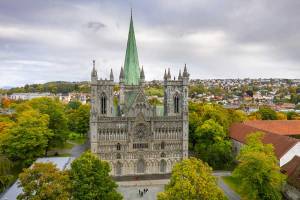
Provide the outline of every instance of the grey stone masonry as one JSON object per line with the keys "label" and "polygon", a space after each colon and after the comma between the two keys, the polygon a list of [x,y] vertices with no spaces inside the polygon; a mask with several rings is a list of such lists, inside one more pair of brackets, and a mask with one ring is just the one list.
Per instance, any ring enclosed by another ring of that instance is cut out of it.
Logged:
{"label": "grey stone masonry", "polygon": [[171,75],[170,70],[164,77],[164,96],[163,115],[157,114],[154,106],[150,105],[144,92],[144,82],[145,78],[144,71],[142,71],[139,85],[125,85],[123,79],[123,69],[121,69],[119,86],[120,90],[118,96],[114,96],[114,88],[116,84],[113,79],[113,72],[111,71],[109,80],[98,79],[97,70],[93,61],[93,70],[91,74],[91,100],[90,143],[91,151],[110,164],[113,176],[143,175],[150,174],[165,174],[170,173],[174,164],[183,159],[188,157],[188,88],[189,76],[185,65],[183,74],[180,73],[177,80],[171,80]]}

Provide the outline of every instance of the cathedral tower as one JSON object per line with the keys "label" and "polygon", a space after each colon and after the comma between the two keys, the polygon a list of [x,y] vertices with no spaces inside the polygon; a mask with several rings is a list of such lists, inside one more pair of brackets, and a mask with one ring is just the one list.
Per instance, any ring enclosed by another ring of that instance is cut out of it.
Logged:
{"label": "cathedral tower", "polygon": [[151,105],[145,93],[145,73],[144,68],[139,66],[138,54],[134,30],[132,14],[131,13],[127,44],[124,65],[120,70],[119,79],[119,91],[114,92],[115,85],[113,72],[111,69],[109,79],[98,79],[102,75],[97,73],[95,61],[93,61],[93,67],[91,75],[91,102],[90,135],[91,151],[110,164],[112,176],[130,176],[160,174],[166,174],[171,172],[173,166],[179,161],[188,156],[188,88],[189,76],[186,66],[184,66],[183,73],[179,72],[178,79],[171,80],[171,69],[165,70],[164,81],[164,100],[163,105]]}

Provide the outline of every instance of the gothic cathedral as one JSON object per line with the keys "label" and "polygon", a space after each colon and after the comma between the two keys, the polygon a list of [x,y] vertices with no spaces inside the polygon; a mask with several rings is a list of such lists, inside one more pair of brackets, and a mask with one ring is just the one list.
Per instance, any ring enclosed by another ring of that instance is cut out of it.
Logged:
{"label": "gothic cathedral", "polygon": [[131,16],[124,67],[120,69],[119,82],[120,90],[117,98],[114,92],[115,83],[112,70],[111,70],[109,79],[99,79],[95,67],[95,61],[93,61],[93,69],[91,75],[91,106],[90,129],[90,141],[91,151],[110,164],[112,170],[110,175],[117,176],[157,174],[163,174],[170,173],[174,164],[184,158],[188,158],[188,91],[189,75],[185,65],[182,75],[179,71],[178,79],[171,80],[170,68],[164,75],[164,102],[162,106],[154,106],[150,105],[144,92],[145,82],[145,77],[144,70],[139,67],[138,55],[133,24],[132,15]]}

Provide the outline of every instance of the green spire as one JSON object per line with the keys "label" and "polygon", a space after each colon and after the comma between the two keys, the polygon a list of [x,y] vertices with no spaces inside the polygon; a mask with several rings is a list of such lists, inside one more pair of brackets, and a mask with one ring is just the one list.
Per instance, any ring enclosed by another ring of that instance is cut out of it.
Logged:
{"label": "green spire", "polygon": [[125,84],[132,85],[137,85],[139,84],[140,76],[140,70],[139,65],[137,48],[136,43],[134,30],[132,17],[132,13],[131,11],[131,15],[129,32],[128,36],[126,54],[124,67],[125,75]]}

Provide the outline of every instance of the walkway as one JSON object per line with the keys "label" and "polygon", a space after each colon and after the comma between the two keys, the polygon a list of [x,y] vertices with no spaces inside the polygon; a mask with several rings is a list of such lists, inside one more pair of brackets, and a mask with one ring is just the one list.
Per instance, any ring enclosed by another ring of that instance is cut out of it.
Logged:
{"label": "walkway", "polygon": [[71,157],[75,157],[76,158],[80,156],[84,151],[88,149],[88,145],[86,143],[84,144],[79,145],[75,143],[74,144],[73,148],[72,148],[70,153],[71,155]]}
{"label": "walkway", "polygon": [[227,171],[215,171],[214,170],[213,175],[217,177],[217,181],[219,186],[224,192],[227,197],[231,200],[239,200],[241,199],[239,195],[234,191],[223,181],[222,176],[231,176],[231,172]]}

